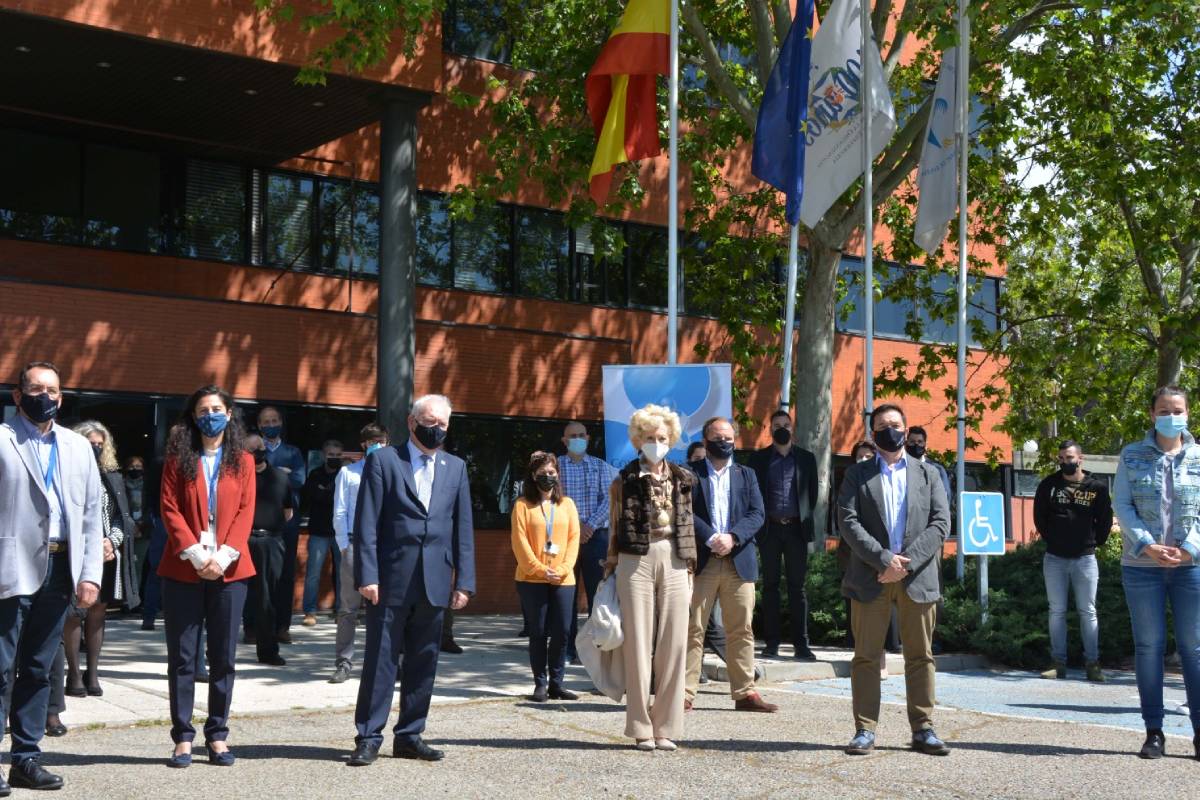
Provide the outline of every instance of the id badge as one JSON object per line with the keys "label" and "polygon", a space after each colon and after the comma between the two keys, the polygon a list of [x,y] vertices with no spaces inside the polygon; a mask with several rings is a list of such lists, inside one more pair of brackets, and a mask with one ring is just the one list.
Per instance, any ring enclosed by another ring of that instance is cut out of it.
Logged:
{"label": "id badge", "polygon": [[552,542],[548,542],[546,546],[546,554],[553,556],[559,554],[559,549],[557,545]]}

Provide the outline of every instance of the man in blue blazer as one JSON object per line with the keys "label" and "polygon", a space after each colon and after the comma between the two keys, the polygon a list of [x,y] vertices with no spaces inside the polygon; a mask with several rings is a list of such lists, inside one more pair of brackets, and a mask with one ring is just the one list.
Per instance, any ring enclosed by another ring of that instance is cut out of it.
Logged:
{"label": "man in blue blazer", "polygon": [[355,586],[367,602],[365,655],[355,715],[357,744],[348,764],[363,767],[377,758],[394,691],[398,660],[402,655],[400,717],[393,730],[393,756],[433,761],[443,758],[444,752],[428,747],[421,738],[431,699],[437,666],[445,608],[462,609],[475,589],[473,530],[469,482],[464,461],[441,450],[452,414],[449,399],[440,395],[425,395],[415,401],[408,419],[410,438],[402,444],[385,447],[369,455],[364,466],[353,527]]}
{"label": "man in blue blazer", "polygon": [[699,685],[704,635],[714,603],[720,601],[726,631],[726,660],[735,710],[771,713],[778,707],[762,699],[755,686],[753,616],[758,563],[754,540],[765,519],[764,505],[756,476],[751,469],[733,462],[735,432],[732,423],[722,416],[707,420],[702,430],[707,458],[692,465],[699,478],[693,494],[694,529],[697,541],[697,560],[691,605],[685,691],[685,710],[691,710]]}

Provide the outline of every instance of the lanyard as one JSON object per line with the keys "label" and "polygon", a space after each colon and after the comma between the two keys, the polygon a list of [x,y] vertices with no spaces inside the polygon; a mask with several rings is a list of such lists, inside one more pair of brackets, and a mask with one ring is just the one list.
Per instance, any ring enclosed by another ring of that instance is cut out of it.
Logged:
{"label": "lanyard", "polygon": [[545,508],[545,502],[541,506],[541,510],[546,521],[546,534],[547,548],[552,544],[553,527],[555,512],[555,506],[551,503],[549,516],[547,514]]}
{"label": "lanyard", "polygon": [[216,495],[223,447],[219,447],[213,457],[213,467],[210,473],[208,465],[208,456],[201,456],[208,488],[207,494],[209,517],[209,522],[211,526],[215,521],[216,509]]}

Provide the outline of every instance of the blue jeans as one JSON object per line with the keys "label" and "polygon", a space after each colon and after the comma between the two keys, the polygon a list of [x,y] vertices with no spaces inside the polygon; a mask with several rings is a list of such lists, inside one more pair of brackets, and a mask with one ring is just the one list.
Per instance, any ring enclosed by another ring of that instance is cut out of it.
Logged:
{"label": "blue jeans", "polygon": [[335,596],[334,609],[338,608],[340,601],[339,573],[340,565],[340,551],[335,545],[334,537],[310,535],[308,537],[306,570],[302,606],[305,615],[316,614],[321,572],[327,557],[332,556],[333,567],[332,573]]}
{"label": "blue jeans", "polygon": [[1161,729],[1164,715],[1163,704],[1164,660],[1166,637],[1166,606],[1169,599],[1174,618],[1176,642],[1181,659],[1187,700],[1194,731],[1200,734],[1200,566],[1183,566],[1173,568],[1122,566],[1123,583],[1131,620],[1135,648],[1135,668],[1143,718],[1147,730]]}
{"label": "blue jeans", "polygon": [[1099,661],[1098,640],[1098,621],[1095,604],[1099,573],[1095,554],[1066,559],[1046,552],[1043,559],[1043,570],[1049,608],[1049,631],[1053,662],[1066,664],[1067,658],[1067,622],[1068,592],[1073,589],[1086,662],[1090,664]]}

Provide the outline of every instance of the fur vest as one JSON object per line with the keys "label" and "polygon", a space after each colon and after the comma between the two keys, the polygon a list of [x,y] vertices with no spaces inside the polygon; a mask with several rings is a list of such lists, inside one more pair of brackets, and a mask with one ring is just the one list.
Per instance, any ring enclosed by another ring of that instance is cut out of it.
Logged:
{"label": "fur vest", "polygon": [[[651,518],[655,513],[649,476],[640,476],[641,466],[639,460],[634,460],[621,471],[612,488],[619,491],[619,508],[613,509],[616,551],[638,555],[647,554],[650,544]],[[673,528],[674,548],[677,556],[694,565],[697,555],[693,523],[692,497],[695,480],[694,473],[668,462],[672,482]]]}

